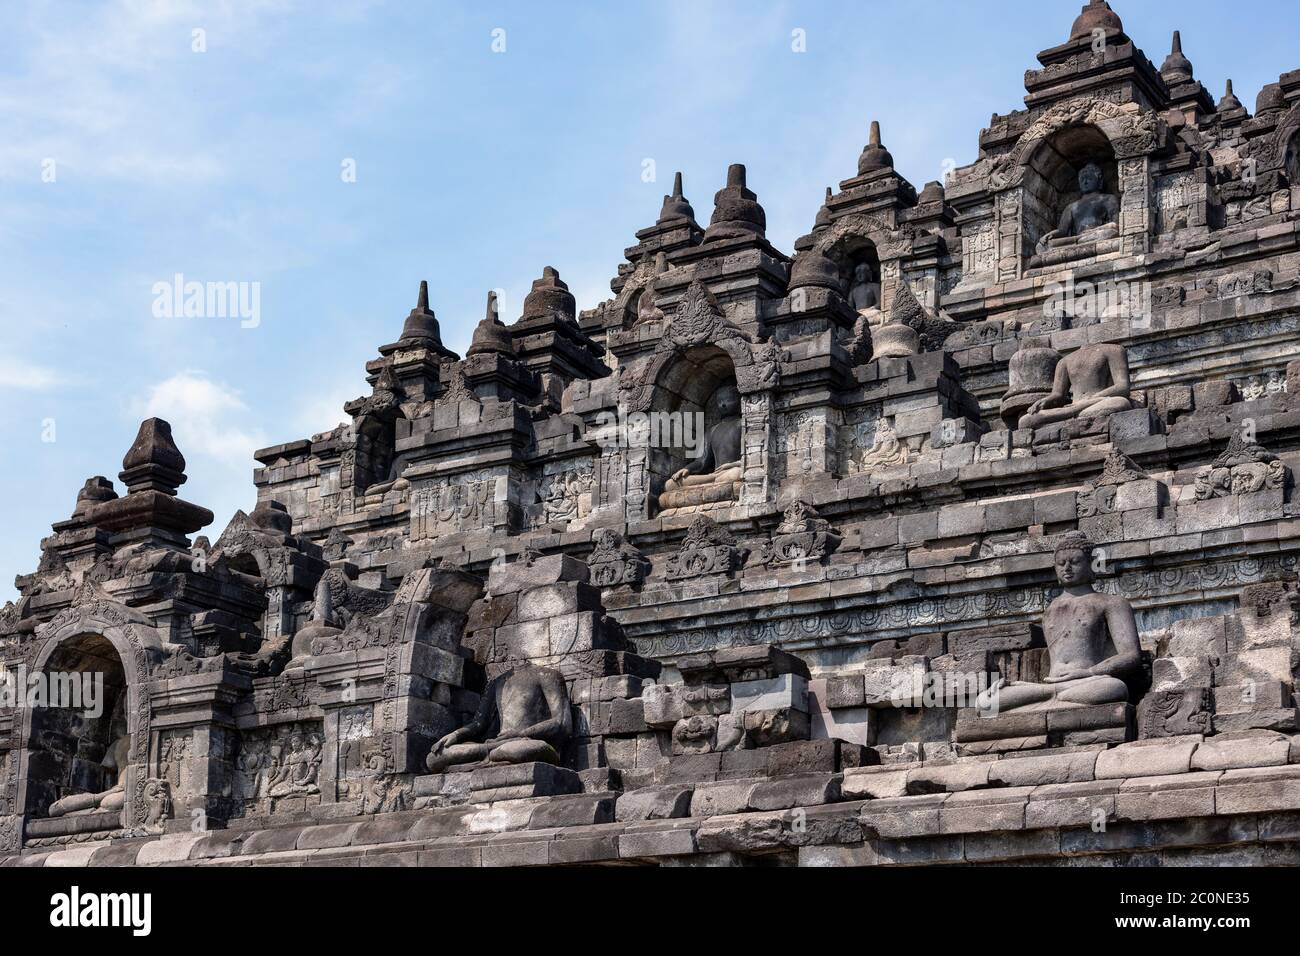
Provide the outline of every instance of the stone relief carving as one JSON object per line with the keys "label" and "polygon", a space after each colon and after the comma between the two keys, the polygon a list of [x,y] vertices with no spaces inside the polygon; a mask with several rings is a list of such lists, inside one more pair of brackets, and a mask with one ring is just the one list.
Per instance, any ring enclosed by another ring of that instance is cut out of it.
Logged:
{"label": "stone relief carving", "polygon": [[539,491],[542,508],[539,518],[540,525],[554,522],[567,523],[585,517],[592,511],[592,494],[595,484],[594,472],[589,468],[564,471],[553,474]]}
{"label": "stone relief carving", "polygon": [[806,501],[796,500],[786,510],[770,541],[765,544],[760,555],[761,562],[768,567],[799,566],[809,562],[822,563],[837,549],[842,540],[837,530],[825,519],[821,518],[816,509]]}
{"label": "stone relief carving", "polygon": [[[906,442],[900,440],[890,420],[882,416],[875,423],[870,445],[857,455],[851,455],[848,462],[848,473],[853,474],[864,474],[882,468],[905,465],[910,461],[910,451]],[[862,441],[862,436],[860,432],[858,441]]]}
{"label": "stone relief carving", "polygon": [[416,489],[412,495],[411,516],[412,540],[425,540],[456,531],[490,527],[496,524],[498,503],[496,499],[499,479],[486,470],[446,479],[439,479],[429,486]]}
{"label": "stone relief carving", "polygon": [[593,534],[593,549],[587,560],[593,585],[600,587],[610,587],[623,584],[635,586],[644,580],[650,568],[650,561],[637,549],[625,540],[621,534],[610,529],[598,529]]}
{"label": "stone relief carving", "polygon": [[699,515],[692,522],[678,551],[669,557],[665,576],[670,580],[679,580],[717,574],[730,574],[741,566],[748,551],[739,547],[735,536],[705,515]]}
{"label": "stone relief carving", "polygon": [[1263,490],[1284,490],[1288,482],[1289,470],[1278,457],[1253,441],[1249,441],[1239,432],[1234,432],[1227,448],[1214,462],[1197,472],[1194,486],[1196,498],[1200,500],[1253,493]]}
{"label": "stone relief carving", "polygon": [[281,800],[319,795],[319,775],[324,747],[324,736],[318,722],[296,722],[245,732],[236,759],[234,782],[234,798],[242,804],[245,814],[274,812]]}

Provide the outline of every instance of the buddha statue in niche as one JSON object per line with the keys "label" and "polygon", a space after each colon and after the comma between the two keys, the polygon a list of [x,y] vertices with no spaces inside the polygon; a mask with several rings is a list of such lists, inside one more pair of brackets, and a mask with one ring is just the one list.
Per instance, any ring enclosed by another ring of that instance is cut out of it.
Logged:
{"label": "buddha statue in niche", "polygon": [[873,275],[870,264],[864,261],[857,264],[854,269],[849,285],[848,301],[852,308],[859,313],[880,307],[880,284]]}
{"label": "buddha statue in niche", "polygon": [[1065,536],[1054,553],[1055,572],[1064,591],[1050,603],[1044,615],[1043,628],[1051,664],[1048,675],[1043,682],[1016,681],[998,688],[997,702],[998,712],[1054,709],[1128,701],[1128,687],[1124,679],[1140,666],[1140,644],[1132,608],[1123,597],[1097,593],[1093,587],[1093,543],[1077,531]]}
{"label": "buddha statue in niche", "polygon": [[125,777],[130,751],[130,735],[122,735],[116,739],[108,749],[101,763],[102,768],[115,773],[115,785],[108,790],[98,793],[73,794],[56,801],[49,807],[48,816],[52,818],[69,815],[79,815],[99,811],[121,810],[125,801]]}
{"label": "buddha statue in niche", "polygon": [[1116,344],[1091,344],[1078,349],[1057,364],[1051,393],[1031,405],[1018,424],[1018,428],[1032,428],[1073,419],[1093,418],[1131,409],[1129,368],[1124,347]]}
{"label": "buddha statue in niche", "polygon": [[1101,167],[1090,161],[1079,171],[1078,180],[1081,197],[1067,206],[1062,214],[1057,228],[1043,235],[1036,245],[1037,254],[1042,255],[1050,249],[1081,243],[1098,241],[1118,236],[1119,197],[1103,192],[1104,179]]}
{"label": "buddha statue in niche", "polygon": [[706,420],[707,426],[703,448],[700,454],[669,478],[659,499],[661,509],[679,509],[736,500],[742,477],[740,399],[736,386],[729,383],[718,388],[707,404]]}
{"label": "buddha statue in niche", "polygon": [[426,760],[429,772],[440,772],[449,766],[484,762],[498,764],[537,762],[560,764],[560,752],[572,729],[572,718],[565,680],[557,670],[528,664],[522,664],[491,680],[481,698],[478,710],[469,724],[443,737],[434,744]]}

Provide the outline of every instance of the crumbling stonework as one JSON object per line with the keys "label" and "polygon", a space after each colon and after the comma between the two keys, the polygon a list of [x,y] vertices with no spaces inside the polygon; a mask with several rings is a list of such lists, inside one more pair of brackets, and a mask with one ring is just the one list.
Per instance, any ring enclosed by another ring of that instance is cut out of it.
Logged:
{"label": "crumbling stonework", "polygon": [[766,240],[764,212],[740,165],[731,167],[707,228],[700,225],[678,179],[656,222],[637,234],[603,304],[581,314],[557,271],[547,268],[510,324],[492,296],[464,359],[444,347],[426,286],[396,340],[366,366],[372,392],[347,404],[349,425],[257,452],[257,508],[234,516],[216,542],[190,539],[213,515],[178,496],[186,465],[164,421],[146,421],[123,463],[122,486],[91,477],[0,617],[0,657],[10,670],[105,673],[108,708],[91,720],[52,706],[0,708],[0,853],[30,863],[393,862],[468,866],[627,862],[847,865],[1005,862],[1300,862],[1300,736],[1295,698],[1300,355],[1300,70],[1266,89],[1253,116],[1230,92],[1215,105],[1179,44],[1157,70],[1106,3],[1094,0],[1025,78],[1025,108],[992,118],[973,163],[918,191],[896,172],[878,130],[789,256]]}

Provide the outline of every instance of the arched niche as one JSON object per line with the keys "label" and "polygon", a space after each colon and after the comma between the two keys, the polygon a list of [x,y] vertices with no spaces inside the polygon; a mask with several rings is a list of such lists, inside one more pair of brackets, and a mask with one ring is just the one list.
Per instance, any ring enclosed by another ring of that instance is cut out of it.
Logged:
{"label": "arched niche", "polygon": [[1064,127],[1047,136],[1030,155],[1024,171],[1022,194],[1025,247],[1031,254],[1042,235],[1057,229],[1064,211],[1082,195],[1079,186],[1079,173],[1091,162],[1102,170],[1102,192],[1118,197],[1120,193],[1118,162],[1110,139],[1097,125],[1082,123]]}
{"label": "arched niche", "polygon": [[[652,494],[657,499],[667,479],[690,462],[697,451],[702,451],[710,428],[719,421],[718,400],[723,389],[738,390],[735,361],[728,351],[716,344],[706,343],[679,350],[664,364],[655,380],[649,418],[645,425],[650,433],[645,436]],[[638,442],[638,436],[632,436],[633,443]]]}
{"label": "arched niche", "polygon": [[[151,664],[163,656],[162,642],[154,626],[141,614],[114,601],[98,600],[65,610],[36,631],[41,648],[28,663],[28,674],[56,673],[82,662],[90,666],[121,667],[121,680],[104,678],[106,695],[111,684],[117,696],[97,719],[108,722],[95,730],[104,738],[117,733],[123,724],[129,741],[126,762],[124,804],[119,818],[125,826],[144,824],[148,809],[138,789],[148,776],[151,747],[151,717],[147,686]],[[46,814],[63,778],[57,762],[51,763],[50,754],[57,741],[41,738],[39,731],[49,715],[38,716],[39,708],[23,708],[18,773],[23,783],[15,795],[19,814],[31,818]]]}
{"label": "arched niche", "polygon": [[125,663],[111,641],[100,633],[83,633],[72,636],[55,646],[37,672],[47,690],[44,698],[29,714],[26,810],[30,816],[45,817],[54,801],[75,794],[97,794],[110,790],[117,783],[119,771],[103,764],[114,742],[129,735],[129,692]]}
{"label": "arched niche", "polygon": [[[822,251],[837,267],[842,293],[855,309],[879,307],[880,301],[881,266],[876,244],[866,235],[849,233],[837,237],[825,246]],[[857,287],[864,281],[873,288],[875,302],[855,303],[852,298]]]}

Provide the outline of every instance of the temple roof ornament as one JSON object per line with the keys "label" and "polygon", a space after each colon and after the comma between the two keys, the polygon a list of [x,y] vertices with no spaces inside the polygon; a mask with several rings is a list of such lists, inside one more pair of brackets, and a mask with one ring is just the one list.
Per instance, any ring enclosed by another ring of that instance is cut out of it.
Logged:
{"label": "temple roof ornament", "polygon": [[187,479],[184,473],[186,461],[173,440],[170,423],[158,418],[149,418],[142,422],[135,440],[123,459],[123,469],[118,476],[127,487],[129,494],[152,489],[172,496]]}
{"label": "temple roof ornament", "polygon": [[421,280],[417,303],[405,320],[399,342],[403,346],[427,346],[437,349],[442,349],[439,324],[434,313],[429,306],[428,282]]}
{"label": "temple roof ornament", "polygon": [[1173,35],[1171,52],[1162,65],[1160,70],[1162,77],[1168,81],[1177,82],[1183,82],[1190,81],[1193,77],[1193,65],[1183,54],[1180,31],[1175,30]]}
{"label": "temple roof ornament", "polygon": [[550,266],[546,266],[541,277],[533,281],[530,293],[525,297],[522,319],[526,320],[553,316],[575,322],[576,308],[576,301],[565,282],[561,279],[557,270]]}
{"label": "temple roof ornament", "polygon": [[742,164],[732,164],[729,168],[726,186],[715,194],[715,207],[710,224],[705,233],[705,241],[765,235],[766,221],[765,212],[757,200],[756,194],[746,187],[746,167]]}
{"label": "temple roof ornament", "polygon": [[693,208],[683,195],[683,176],[679,170],[674,177],[674,185],[672,194],[664,197],[663,205],[658,220],[658,224],[680,219],[694,220],[695,216]]}
{"label": "temple roof ornament", "polygon": [[1108,34],[1123,34],[1123,25],[1121,19],[1111,8],[1107,0],[1091,0],[1083,9],[1074,22],[1071,31],[1070,40],[1085,39],[1093,35],[1094,31],[1099,29]]}
{"label": "temple roof ornament", "polygon": [[1274,112],[1281,112],[1287,110],[1287,103],[1280,84],[1274,83],[1263,86],[1257,97],[1255,109],[1256,116]]}
{"label": "temple roof ornament", "polygon": [[495,291],[488,291],[485,316],[477,326],[474,332],[467,356],[482,354],[495,353],[511,357],[515,354],[512,339],[506,327],[498,318],[498,303]]}
{"label": "temple roof ornament", "polygon": [[819,209],[816,215],[814,223],[814,231],[830,226],[831,218],[830,202],[833,195],[832,188],[827,185],[825,195],[825,202]]}
{"label": "temple roof ornament", "polygon": [[1225,94],[1219,102],[1216,109],[1221,112],[1243,108],[1243,104],[1235,95],[1233,89],[1233,80],[1230,78],[1226,80]]}
{"label": "temple roof ornament", "polygon": [[873,120],[871,124],[868,144],[864,148],[858,160],[858,176],[882,169],[892,169],[894,165],[893,156],[881,145],[881,131],[879,122]]}

